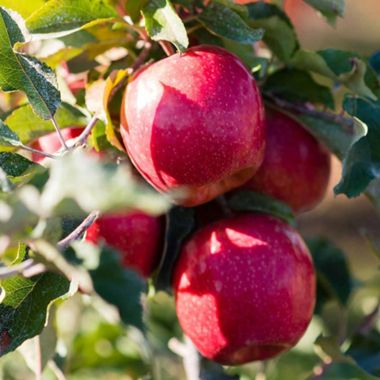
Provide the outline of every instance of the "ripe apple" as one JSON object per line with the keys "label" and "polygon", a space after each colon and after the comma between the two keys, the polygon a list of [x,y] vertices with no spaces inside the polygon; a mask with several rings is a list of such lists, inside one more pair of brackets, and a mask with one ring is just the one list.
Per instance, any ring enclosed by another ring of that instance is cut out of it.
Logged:
{"label": "ripe apple", "polygon": [[[60,150],[61,144],[58,136],[56,132],[52,132],[35,140],[31,145],[32,148],[39,150],[46,153],[54,153]],[[61,130],[62,135],[65,141],[75,138],[79,136],[84,129],[81,127],[73,127],[71,128],[66,128]],[[39,163],[43,161],[45,157],[36,153],[32,153],[32,161]]]}
{"label": "ripe apple", "polygon": [[162,226],[160,218],[151,216],[138,211],[134,211],[127,214],[103,215],[94,222],[86,232],[86,240],[97,245],[102,240],[106,243],[119,251],[122,256],[122,264],[126,267],[133,269],[146,278],[151,274],[159,260],[160,239]]}
{"label": "ripe apple", "polygon": [[311,319],[315,302],[315,273],[310,253],[297,231],[285,223],[271,216],[252,214],[243,214],[211,224],[197,231],[185,245],[177,262],[173,278],[173,284],[176,302],[176,309],[180,324],[184,332],[193,342],[203,356],[225,365],[237,365],[256,360],[268,359],[293,347],[304,333]]}
{"label": "ripe apple", "polygon": [[143,68],[135,74],[128,86],[125,94],[121,111],[121,134],[131,159],[142,175],[158,190],[164,192],[181,189],[183,197],[176,202],[186,206],[193,206],[204,203],[229,190],[239,186],[250,178],[262,163],[265,145],[264,109],[260,92],[250,73],[236,56],[219,47],[202,45],[188,49],[185,53],[173,55]]}
{"label": "ripe apple", "polygon": [[266,150],[263,164],[253,177],[244,187],[269,195],[286,203],[297,213],[312,209],[323,199],[328,185],[330,174],[330,153],[298,122],[290,117],[278,111],[266,109],[267,139]]}

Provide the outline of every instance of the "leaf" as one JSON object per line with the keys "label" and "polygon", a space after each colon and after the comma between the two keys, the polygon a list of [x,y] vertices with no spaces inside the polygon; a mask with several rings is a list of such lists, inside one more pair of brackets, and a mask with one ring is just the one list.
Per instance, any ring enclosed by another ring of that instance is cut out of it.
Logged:
{"label": "leaf", "polygon": [[195,213],[193,208],[187,208],[176,206],[171,209],[167,215],[165,237],[165,243],[161,261],[154,280],[156,288],[159,289],[166,290],[171,289],[172,281],[171,283],[173,268],[181,249],[184,241],[195,228]]}
{"label": "leaf", "polygon": [[319,238],[315,238],[313,239],[308,239],[307,243],[313,258],[317,273],[317,296],[316,313],[320,313],[324,304],[325,303],[332,299],[338,300],[341,305],[346,305],[353,288],[353,284],[350,271],[347,260],[343,252],[325,239]]}
{"label": "leaf", "polygon": [[23,20],[16,14],[10,11],[0,7],[0,38],[2,42],[0,45],[0,87],[5,91],[21,90],[25,92],[35,112],[44,119],[50,119],[54,114],[60,103],[60,94],[57,85],[54,73],[49,67],[32,57],[17,52],[13,49],[15,44],[25,42],[25,37],[22,30],[24,29]]}
{"label": "leaf", "polygon": [[[37,116],[29,105],[24,105],[14,110],[7,118],[5,122],[12,131],[17,134],[22,143],[26,144],[42,136],[55,131],[53,124],[49,121],[43,120]],[[83,113],[78,109],[66,103],[62,103],[60,107],[57,110],[55,118],[60,128],[85,126],[87,124],[87,120]]]}
{"label": "leaf", "polygon": [[373,69],[379,76],[380,72],[380,51],[377,51],[370,57],[369,62],[370,65]]}
{"label": "leaf", "polygon": [[327,20],[330,24],[335,25],[337,17],[343,17],[345,9],[345,0],[304,0],[304,1],[323,14],[323,15]]}
{"label": "leaf", "polygon": [[368,127],[368,133],[356,142],[352,147],[343,161],[343,172],[341,180],[334,190],[336,194],[344,193],[349,197],[354,197],[365,191],[372,180],[380,177],[380,104],[368,100],[347,96],[344,102],[344,108],[348,113],[364,122]]}
{"label": "leaf", "polygon": [[327,49],[316,52],[308,51],[300,49],[296,52],[291,61],[292,65],[299,69],[317,73],[339,82],[358,95],[375,100],[379,94],[380,83],[373,70],[358,54],[336,49]]}
{"label": "leaf", "polygon": [[125,6],[126,11],[133,21],[136,22],[140,19],[141,15],[141,11],[144,7],[146,4],[148,0],[128,0]]}
{"label": "leaf", "polygon": [[379,378],[370,375],[360,369],[357,365],[349,363],[335,363],[335,362],[327,366],[320,378],[322,380],[343,380],[341,379],[348,380],[378,380]]}
{"label": "leaf", "polygon": [[285,68],[275,72],[275,73],[268,77],[264,85],[264,91],[281,98],[287,99],[287,101],[305,103],[310,102],[324,105],[334,110],[334,100],[331,92],[328,87],[318,84],[308,72],[296,69]]}
{"label": "leaf", "polygon": [[15,349],[26,340],[40,334],[43,329],[47,316],[47,310],[52,301],[53,301],[69,291],[69,282],[61,276],[53,273],[46,273],[30,278],[29,279],[17,276],[2,281],[1,286],[5,294],[0,306],[0,354],[3,355]]}
{"label": "leaf", "polygon": [[0,0],[0,6],[3,7],[10,9],[18,13],[24,18],[28,17],[30,15],[36,10],[38,9],[45,4],[46,0],[16,0],[18,1],[12,0]]}
{"label": "leaf", "polygon": [[36,164],[30,161],[24,157],[18,154],[7,152],[0,152],[0,168],[5,172],[7,176],[14,177],[19,177],[25,174],[27,171],[36,166]]}
{"label": "leaf", "polygon": [[0,147],[3,146],[11,146],[16,147],[21,145],[21,143],[16,133],[14,133],[6,124],[5,125],[1,119],[0,121]]}
{"label": "leaf", "polygon": [[280,8],[275,5],[262,2],[256,2],[258,3],[246,5],[248,6],[250,20],[249,25],[255,28],[262,28],[265,32],[263,38],[263,40],[268,46],[281,60],[288,61],[300,47],[297,37],[292,24],[288,16]]}
{"label": "leaf", "polygon": [[169,0],[150,0],[148,4],[144,8],[142,12],[144,17],[146,30],[148,34],[153,40],[158,41],[163,40],[171,42],[175,45],[179,52],[184,52],[189,44],[187,33],[184,25],[182,21],[175,11],[174,8]]}
{"label": "leaf", "polygon": [[235,41],[242,44],[252,44],[262,39],[263,37],[263,29],[253,29],[249,26],[246,23],[239,15],[229,8],[220,3],[211,3],[199,16],[199,21],[212,33],[227,39]]}
{"label": "leaf", "polygon": [[228,204],[230,208],[234,211],[245,211],[260,212],[272,215],[281,219],[292,225],[295,225],[295,218],[293,213],[289,206],[275,199],[264,194],[258,193],[248,190],[240,190],[235,192],[228,200]]}
{"label": "leaf", "polygon": [[45,5],[32,14],[27,20],[27,28],[33,33],[48,33],[65,31],[79,28],[92,21],[116,17],[117,15],[116,11],[108,4],[106,0],[49,0]]}
{"label": "leaf", "polygon": [[146,292],[147,288],[146,283],[136,272],[122,267],[120,254],[116,251],[108,247],[98,247],[88,243],[77,241],[72,245],[78,258],[83,260],[82,264],[90,273],[93,283],[95,291],[106,301],[111,304],[116,306],[119,311],[121,319],[125,324],[134,326],[142,330],[144,329],[143,321],[142,294]]}

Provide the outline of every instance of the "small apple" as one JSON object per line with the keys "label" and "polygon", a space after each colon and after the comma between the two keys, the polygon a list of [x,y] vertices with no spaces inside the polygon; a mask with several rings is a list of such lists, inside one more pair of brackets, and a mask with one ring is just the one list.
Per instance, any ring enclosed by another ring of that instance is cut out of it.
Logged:
{"label": "small apple", "polygon": [[240,215],[211,224],[198,230],[184,246],[175,268],[173,279],[177,315],[183,331],[193,342],[203,356],[225,365],[237,365],[252,361],[268,359],[293,347],[304,333],[311,319],[315,302],[315,273],[310,253],[297,231],[285,223],[271,216],[250,213]]}
{"label": "small apple", "polygon": [[195,206],[206,202],[225,192],[241,185],[251,177],[262,163],[265,145],[264,109],[260,92],[250,73],[236,56],[221,48],[213,46],[202,45],[188,49],[185,53],[173,55],[143,68],[134,75],[126,90],[121,111],[121,134],[131,160],[147,181],[160,191],[167,192],[178,189],[182,190],[182,198],[176,199],[177,203],[187,206]]}
{"label": "small apple", "polygon": [[[61,149],[61,143],[56,131],[41,137],[34,141],[31,145],[32,148],[39,150],[43,152],[53,154]],[[79,136],[84,129],[81,127],[72,127],[70,128],[65,128],[61,130],[62,135],[65,141],[73,139]],[[32,153],[32,161],[39,163],[43,161],[45,157],[36,153]]]}
{"label": "small apple", "polygon": [[98,218],[90,227],[87,231],[85,239],[90,242],[97,244],[103,240],[106,243],[120,252],[122,256],[122,264],[126,267],[133,269],[146,278],[151,274],[159,260],[160,239],[162,227],[160,218],[151,216],[138,211],[134,211],[126,214],[104,215]]}
{"label": "small apple", "polygon": [[325,194],[328,185],[330,174],[330,153],[297,121],[279,111],[266,109],[267,139],[266,150],[263,164],[253,177],[244,187],[269,195],[286,203],[297,213],[303,212],[311,209],[321,202]]}

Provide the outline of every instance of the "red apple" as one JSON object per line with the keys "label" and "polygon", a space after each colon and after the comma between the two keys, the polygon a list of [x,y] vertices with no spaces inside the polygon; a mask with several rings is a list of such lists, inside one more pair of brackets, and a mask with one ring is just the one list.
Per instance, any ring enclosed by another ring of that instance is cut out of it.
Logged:
{"label": "red apple", "polygon": [[328,185],[330,174],[330,153],[300,124],[290,117],[278,111],[267,109],[267,141],[264,162],[258,171],[244,187],[269,195],[286,203],[297,213],[312,209],[323,199]]}
{"label": "red apple", "polygon": [[[39,150],[43,152],[53,154],[61,149],[61,143],[58,136],[56,132],[52,132],[35,140],[31,145],[32,148]],[[71,128],[66,128],[61,130],[62,135],[65,141],[75,138],[79,136],[84,129],[81,127],[73,127]],[[36,153],[32,153],[32,160],[38,163],[43,161],[45,157]]]}
{"label": "red apple", "polygon": [[293,347],[304,333],[311,319],[315,302],[315,274],[310,253],[297,231],[285,223],[268,215],[252,214],[243,214],[233,218],[225,219],[202,228],[184,246],[176,266],[173,279],[177,313],[182,330],[193,342],[203,356],[226,365],[237,365],[256,360],[268,359]]}
{"label": "red apple", "polygon": [[151,274],[159,260],[159,256],[161,229],[161,219],[136,211],[127,214],[113,215],[104,215],[97,219],[86,232],[86,240],[95,244],[103,240],[106,243],[119,251],[122,256],[122,264],[126,267],[133,269],[146,278]]}
{"label": "red apple", "polygon": [[251,177],[262,162],[264,152],[265,138],[264,108],[259,90],[250,73],[236,56],[221,48],[203,45],[188,49],[184,54],[176,54],[148,66],[137,72],[128,86],[125,94],[121,112],[121,133],[126,147],[132,161],[143,176],[159,191],[166,192],[177,189],[182,189],[184,197],[176,201],[186,206],[193,206],[204,203],[229,190],[239,186]]}

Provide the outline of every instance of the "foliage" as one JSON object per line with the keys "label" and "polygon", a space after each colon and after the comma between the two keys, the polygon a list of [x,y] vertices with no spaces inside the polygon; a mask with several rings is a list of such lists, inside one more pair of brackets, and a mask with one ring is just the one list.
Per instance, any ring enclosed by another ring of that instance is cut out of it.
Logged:
{"label": "foliage", "polygon": [[[70,379],[143,378],[179,379],[183,377],[182,358],[167,348],[182,339],[172,300],[164,291],[170,291],[172,271],[182,244],[197,226],[194,209],[170,207],[168,197],[158,193],[135,176],[121,138],[119,112],[123,91],[133,73],[146,63],[164,58],[164,51],[182,53],[193,44],[212,44],[222,46],[238,55],[257,79],[267,106],[280,108],[299,121],[343,163],[342,176],[333,190],[350,198],[365,194],[380,210],[380,111],[379,52],[370,57],[336,49],[310,51],[302,48],[290,19],[278,2],[257,2],[239,6],[231,0],[75,0],[0,0],[0,100],[8,98],[8,109],[0,103],[0,252],[2,259],[0,270],[1,299],[0,308],[0,378],[26,378],[27,369],[14,363],[20,354],[26,358],[25,364],[38,376],[43,372],[47,379],[65,373]],[[308,240],[318,274],[317,306],[310,332],[296,349],[267,364],[267,379],[380,379],[379,358],[380,334],[376,311],[370,314],[364,305],[367,298],[378,303],[379,285],[373,285],[377,293],[373,296],[371,288],[353,278],[344,252],[322,237]],[[105,245],[95,247],[81,241],[84,232],[77,229],[94,213],[126,212],[137,209],[156,216],[167,213],[161,263],[151,282],[121,266],[118,252]],[[297,220],[287,205],[260,194],[244,191],[220,202],[228,212],[252,211],[270,213],[296,226]],[[89,134],[70,142],[40,164],[33,162],[31,155],[36,138],[72,126],[87,127]],[[201,360],[203,379],[251,379],[261,371],[255,364],[234,368],[225,368]],[[345,0],[304,0],[332,24],[344,16]],[[337,317],[341,332],[330,328]],[[364,292],[363,298],[354,297],[357,292]],[[75,235],[67,244],[63,238]],[[101,151],[101,159],[94,151]]]}

